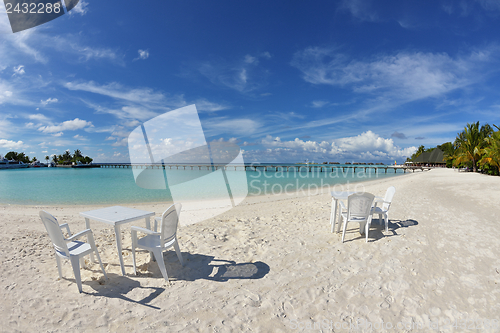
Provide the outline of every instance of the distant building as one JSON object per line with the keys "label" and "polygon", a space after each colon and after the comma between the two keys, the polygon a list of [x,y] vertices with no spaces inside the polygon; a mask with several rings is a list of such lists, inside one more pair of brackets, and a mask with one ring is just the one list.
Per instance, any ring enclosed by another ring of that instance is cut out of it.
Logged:
{"label": "distant building", "polygon": [[414,165],[418,165],[439,166],[446,166],[446,162],[444,159],[444,153],[441,149],[437,148],[436,148],[430,152],[424,152],[419,155],[413,162]]}

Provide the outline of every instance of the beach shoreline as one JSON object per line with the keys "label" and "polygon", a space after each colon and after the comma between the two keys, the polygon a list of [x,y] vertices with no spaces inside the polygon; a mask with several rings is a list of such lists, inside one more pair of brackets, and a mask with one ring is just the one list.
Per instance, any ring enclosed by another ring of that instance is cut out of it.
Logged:
{"label": "beach shoreline", "polygon": [[[178,232],[180,246],[186,265],[182,267],[173,252],[168,250],[164,257],[171,282],[168,286],[162,278],[157,265],[144,251],[138,255],[138,277],[132,274],[129,225],[122,227],[122,236],[126,275],[121,277],[113,231],[107,226],[97,222],[90,223],[110,281],[104,281],[98,265],[90,262],[82,272],[83,294],[78,293],[70,265],[63,263],[63,279],[59,279],[51,245],[37,212],[43,209],[54,215],[60,223],[68,222],[74,232],[83,231],[85,224],[78,212],[103,207],[94,205],[64,206],[60,205],[28,206],[20,205],[0,206],[2,220],[0,227],[3,270],[0,274],[0,292],[4,301],[0,307],[7,323],[1,331],[37,331],[41,328],[55,332],[80,328],[88,331],[107,332],[128,327],[145,331],[255,331],[270,332],[307,331],[315,325],[370,323],[412,324],[427,327],[437,323],[441,331],[452,331],[445,322],[498,320],[500,289],[500,241],[496,235],[500,216],[500,178],[446,169],[435,169],[430,171],[410,173],[401,177],[386,178],[364,182],[364,190],[382,197],[391,184],[397,188],[390,214],[389,233],[376,224],[370,231],[368,244],[357,231],[357,225],[349,225],[345,242],[341,243],[341,235],[330,231],[329,221],[331,198],[327,191],[313,195],[247,197],[241,204],[222,214],[201,222],[181,225]],[[164,203],[127,205],[125,206],[155,211],[157,217],[167,208]],[[331,326],[322,331],[349,331],[341,327]],[[358,331],[370,331],[368,327],[357,326]],[[480,331],[499,331],[492,328]]]}

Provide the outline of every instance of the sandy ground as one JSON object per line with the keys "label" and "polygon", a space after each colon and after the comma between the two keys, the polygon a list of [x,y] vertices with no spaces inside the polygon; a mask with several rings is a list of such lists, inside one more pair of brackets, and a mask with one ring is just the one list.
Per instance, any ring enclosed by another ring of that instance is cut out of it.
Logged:
{"label": "sandy ground", "polygon": [[[166,284],[155,262],[151,262],[147,253],[141,252],[138,257],[139,275],[133,276],[129,228],[125,225],[122,234],[127,276],[121,276],[113,229],[98,222],[90,223],[109,278],[106,282],[98,264],[87,261],[87,268],[82,269],[83,293],[78,293],[70,263],[63,260],[63,279],[59,279],[52,246],[38,214],[41,209],[49,211],[62,223],[69,222],[73,232],[83,231],[85,224],[78,212],[98,208],[93,206],[40,207],[0,205],[0,309],[2,316],[0,332],[111,332],[124,331],[169,332],[289,332],[298,331],[333,332],[344,331],[361,332],[500,331],[500,178],[451,170],[438,169],[363,183],[364,190],[383,197],[388,186],[395,185],[396,193],[390,212],[389,233],[380,226],[372,227],[368,244],[357,231],[359,226],[349,225],[345,243],[341,243],[341,235],[330,232],[329,220],[331,201],[329,194],[248,198],[239,206],[218,216],[199,223],[189,224],[189,212],[183,213],[184,221],[178,232],[181,251],[186,263],[182,268],[173,251],[167,251],[164,256],[171,283]],[[159,217],[166,204],[128,205],[154,211]]]}

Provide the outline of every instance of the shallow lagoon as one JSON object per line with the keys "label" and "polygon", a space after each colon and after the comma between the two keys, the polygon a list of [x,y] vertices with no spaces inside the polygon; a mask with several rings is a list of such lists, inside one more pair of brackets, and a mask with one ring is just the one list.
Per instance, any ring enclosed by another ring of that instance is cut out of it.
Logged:
{"label": "shallow lagoon", "polygon": [[[138,186],[134,179],[133,169],[127,168],[92,168],[86,169],[64,168],[31,168],[27,169],[0,170],[0,204],[111,204],[149,202],[167,202],[172,200],[169,189],[145,189]],[[313,193],[323,186],[329,186],[333,189],[341,190],[343,184],[404,175],[401,171],[395,173],[391,170],[386,173],[382,170],[376,173],[373,169],[364,170],[360,167],[355,173],[350,169],[325,172],[314,171],[310,172],[304,168],[300,171],[265,171],[261,168],[256,171],[246,171],[246,184],[240,182],[237,189],[233,186],[234,195],[245,192],[248,187],[248,195],[264,195],[290,193],[297,191],[309,191]],[[213,177],[206,177],[207,173],[196,170],[168,170],[168,179],[174,183],[181,179],[198,179],[184,184],[183,190],[176,194],[176,200],[188,200],[211,199],[226,195],[228,192],[216,190],[221,188],[220,184],[211,183]],[[225,174],[229,183],[233,185],[235,179],[241,180],[245,171],[227,170]]]}

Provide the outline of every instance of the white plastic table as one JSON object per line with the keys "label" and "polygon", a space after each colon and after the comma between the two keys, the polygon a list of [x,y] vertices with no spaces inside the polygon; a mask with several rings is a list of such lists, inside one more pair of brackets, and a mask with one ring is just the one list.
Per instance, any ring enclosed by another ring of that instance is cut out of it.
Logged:
{"label": "white plastic table", "polygon": [[114,227],[119,258],[122,272],[122,275],[125,275],[124,263],[122,255],[121,234],[120,228],[122,224],[131,222],[145,218],[146,222],[146,228],[150,230],[150,217],[155,215],[155,213],[147,211],[125,207],[119,206],[114,206],[80,213],[79,214],[84,217],[86,222],[86,228],[90,230],[90,219],[108,224]]}
{"label": "white plastic table", "polygon": [[332,199],[332,203],[330,219],[330,223],[332,226],[331,231],[333,232],[335,228],[335,225],[337,221],[337,214],[339,220],[337,228],[337,234],[340,230],[340,219],[341,211],[338,207],[338,201],[341,200],[347,200],[349,196],[350,195],[355,193],[357,192],[349,191],[332,191],[331,193]]}
{"label": "white plastic table", "polygon": [[[340,223],[341,209],[338,209],[338,201],[341,200],[347,200],[350,195],[358,192],[346,191],[332,191],[331,193],[332,199],[332,203],[330,220],[330,224],[332,224],[332,228],[331,230],[333,233],[335,226],[335,224],[337,220],[337,215],[339,220],[337,228],[337,234],[340,230]],[[383,202],[384,198],[376,196],[374,200],[375,204],[378,202]],[[361,231],[361,226],[360,229]]]}

